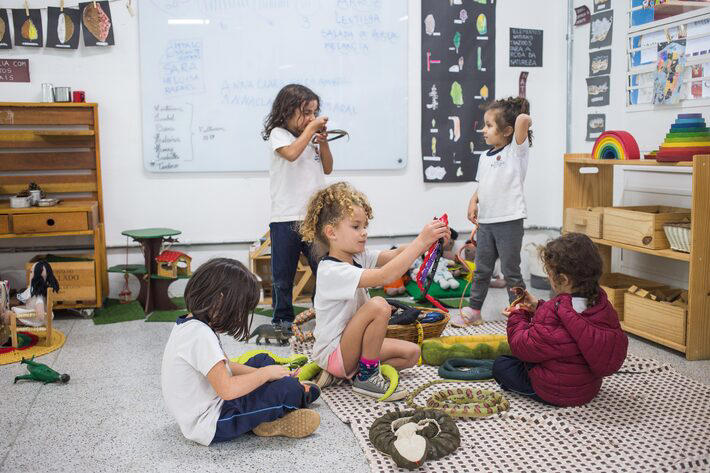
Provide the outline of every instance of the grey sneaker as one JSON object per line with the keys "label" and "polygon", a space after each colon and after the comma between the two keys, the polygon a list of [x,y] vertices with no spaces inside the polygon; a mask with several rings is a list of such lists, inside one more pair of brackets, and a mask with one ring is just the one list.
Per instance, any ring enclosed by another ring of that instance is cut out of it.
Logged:
{"label": "grey sneaker", "polygon": [[[387,379],[384,378],[380,372],[374,374],[364,381],[360,381],[357,376],[355,378],[353,382],[353,391],[359,394],[371,397],[378,398],[382,397],[389,387],[390,383]],[[397,401],[405,398],[409,394],[398,386],[392,395],[387,398],[386,401]]]}

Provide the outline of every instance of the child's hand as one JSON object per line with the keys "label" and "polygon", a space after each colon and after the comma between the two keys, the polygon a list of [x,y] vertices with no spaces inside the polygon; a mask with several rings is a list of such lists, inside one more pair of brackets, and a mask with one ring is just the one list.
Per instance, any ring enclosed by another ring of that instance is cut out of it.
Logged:
{"label": "child's hand", "polygon": [[274,381],[286,377],[290,375],[290,371],[284,366],[280,365],[272,365],[268,366],[259,368],[259,371],[262,372],[267,381]]}
{"label": "child's hand", "polygon": [[328,144],[327,137],[327,132],[326,134],[327,129],[324,125],[320,130],[318,130],[314,136],[313,141],[315,143],[319,145],[326,145]]}
{"label": "child's hand", "polygon": [[446,224],[439,220],[434,220],[426,225],[425,226],[417,237],[424,249],[424,251],[435,242],[441,238],[451,238],[450,230]]}
{"label": "child's hand", "polygon": [[308,124],[307,129],[311,135],[319,132],[323,129],[323,132],[328,121],[328,116],[320,116],[315,119]]}
{"label": "child's hand", "polygon": [[468,213],[468,218],[472,223],[477,224],[478,210],[478,202],[474,195],[469,204]]}

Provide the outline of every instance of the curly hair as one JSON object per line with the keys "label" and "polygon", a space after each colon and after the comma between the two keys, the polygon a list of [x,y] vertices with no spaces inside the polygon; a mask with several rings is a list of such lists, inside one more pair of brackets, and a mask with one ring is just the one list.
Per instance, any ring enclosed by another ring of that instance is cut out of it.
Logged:
{"label": "curly hair", "polygon": [[338,182],[318,191],[312,195],[307,206],[305,219],[300,226],[299,231],[303,240],[313,244],[316,255],[320,257],[328,252],[329,244],[324,232],[325,225],[337,225],[346,215],[352,215],[354,207],[361,207],[369,220],[373,217],[372,209],[366,196],[345,182]]}
{"label": "curly hair", "polygon": [[566,275],[569,279],[574,291],[588,300],[590,305],[597,304],[599,295],[599,280],[603,271],[603,263],[597,247],[588,236],[578,233],[567,233],[558,238],[547,243],[540,251],[540,256],[549,275],[556,281],[562,275]]}
{"label": "curly hair", "polygon": [[302,110],[307,103],[313,100],[318,101],[318,106],[316,110],[316,115],[320,110],[320,97],[307,87],[299,84],[288,84],[279,91],[272,105],[271,111],[264,121],[264,129],[261,134],[264,141],[268,140],[273,129],[277,127],[287,128],[286,126],[287,122],[297,109]]}
{"label": "curly hair", "polygon": [[[496,124],[501,132],[508,126],[515,128],[515,123],[519,114],[530,114],[530,105],[527,99],[523,97],[508,97],[508,98],[496,100],[491,103],[480,106],[485,111],[496,111],[495,118]],[[531,147],[532,145],[533,134],[532,130],[528,130],[528,140]],[[512,142],[512,134],[511,139]]]}

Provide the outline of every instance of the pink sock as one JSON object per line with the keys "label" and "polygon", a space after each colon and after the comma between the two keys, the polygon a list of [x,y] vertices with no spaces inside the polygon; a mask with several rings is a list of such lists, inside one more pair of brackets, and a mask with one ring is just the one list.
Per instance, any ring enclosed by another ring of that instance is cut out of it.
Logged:
{"label": "pink sock", "polygon": [[366,367],[370,369],[378,366],[380,362],[379,358],[372,359],[372,360],[362,357],[361,356],[360,361]]}

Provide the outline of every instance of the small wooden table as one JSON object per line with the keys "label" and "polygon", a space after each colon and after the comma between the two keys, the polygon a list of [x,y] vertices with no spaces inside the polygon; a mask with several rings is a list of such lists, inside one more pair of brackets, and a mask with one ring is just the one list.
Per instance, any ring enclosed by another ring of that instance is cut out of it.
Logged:
{"label": "small wooden table", "polygon": [[164,241],[173,241],[171,237],[182,233],[181,231],[167,228],[147,228],[149,229],[126,230],[121,233],[140,243],[143,249],[145,265],[122,265],[111,268],[113,272],[122,272],[136,275],[140,282],[140,290],[138,299],[147,315],[155,310],[174,310],[178,308],[168,296],[168,288],[171,283],[180,278],[169,278],[157,275],[157,258]]}

